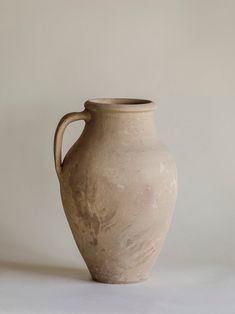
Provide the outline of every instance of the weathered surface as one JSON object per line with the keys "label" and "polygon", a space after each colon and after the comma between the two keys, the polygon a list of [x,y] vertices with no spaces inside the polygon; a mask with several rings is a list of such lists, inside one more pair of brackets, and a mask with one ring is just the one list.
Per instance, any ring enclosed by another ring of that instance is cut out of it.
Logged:
{"label": "weathered surface", "polygon": [[155,124],[155,107],[154,103],[128,100],[99,100],[87,102],[85,114],[89,115],[83,134],[66,155],[60,177],[62,201],[74,238],[94,280],[111,283],[124,283],[141,281],[147,278],[164,241],[170,222],[176,198],[177,182],[175,165],[167,150],[161,143],[158,137]]}

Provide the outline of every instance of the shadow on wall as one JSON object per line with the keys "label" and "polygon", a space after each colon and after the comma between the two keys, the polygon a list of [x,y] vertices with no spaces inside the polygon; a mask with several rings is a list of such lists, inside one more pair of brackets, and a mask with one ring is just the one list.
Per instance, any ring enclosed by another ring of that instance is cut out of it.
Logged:
{"label": "shadow on wall", "polygon": [[[60,202],[59,191],[59,186],[54,169],[53,158],[53,138],[55,129],[61,114],[59,110],[56,113],[53,107],[38,104],[34,105],[27,104],[26,107],[21,110],[15,105],[8,106],[1,110],[0,115],[0,133],[1,139],[0,188],[1,192],[0,211],[0,241],[1,257],[7,260],[23,260],[34,261],[39,263],[51,258],[57,261],[61,255],[61,246],[65,248],[64,256],[71,255],[66,253],[67,241],[73,245],[72,237],[69,235],[69,231]],[[67,248],[71,251],[71,246]]]}

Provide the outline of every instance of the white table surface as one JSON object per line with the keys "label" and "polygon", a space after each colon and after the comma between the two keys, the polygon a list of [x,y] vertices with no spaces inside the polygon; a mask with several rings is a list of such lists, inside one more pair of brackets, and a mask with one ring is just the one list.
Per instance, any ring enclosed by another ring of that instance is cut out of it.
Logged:
{"label": "white table surface", "polygon": [[116,314],[127,313],[163,314],[167,313],[182,314],[235,314],[235,279],[234,270],[230,267],[185,267],[157,269],[153,271],[152,276],[149,280],[138,284],[118,285],[103,284],[92,282],[86,269],[56,266],[31,265],[27,264],[3,262],[0,266],[0,313],[51,313],[92,313],[99,314],[112,313]]}

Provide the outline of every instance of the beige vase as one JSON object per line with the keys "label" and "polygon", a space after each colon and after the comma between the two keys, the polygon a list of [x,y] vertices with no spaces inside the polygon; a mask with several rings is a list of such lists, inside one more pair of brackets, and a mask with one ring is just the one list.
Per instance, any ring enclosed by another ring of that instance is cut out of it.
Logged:
{"label": "beige vase", "polygon": [[[66,114],[59,123],[55,133],[54,148],[55,167],[59,180],[63,206],[76,243],[94,280],[107,283],[128,283],[141,281],[147,278],[160,251],[169,227],[176,199],[177,183],[176,169],[175,164],[166,148],[159,139],[155,121],[155,114],[156,106],[152,101],[135,99],[97,99],[87,101],[83,112]],[[62,164],[61,157],[61,147],[64,130],[69,123],[78,120],[84,120],[86,124],[82,134],[66,155]]]}

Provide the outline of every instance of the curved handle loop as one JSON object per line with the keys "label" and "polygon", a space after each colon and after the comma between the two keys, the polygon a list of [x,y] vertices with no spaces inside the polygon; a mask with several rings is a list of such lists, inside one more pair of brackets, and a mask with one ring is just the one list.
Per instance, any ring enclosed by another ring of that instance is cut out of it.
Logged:
{"label": "curved handle loop", "polygon": [[54,160],[56,172],[59,179],[62,173],[62,161],[61,154],[63,135],[65,130],[68,125],[72,122],[79,120],[83,120],[87,123],[90,119],[90,113],[86,110],[82,111],[84,112],[75,112],[69,113],[63,116],[59,122],[56,129],[54,137]]}

